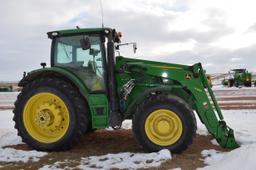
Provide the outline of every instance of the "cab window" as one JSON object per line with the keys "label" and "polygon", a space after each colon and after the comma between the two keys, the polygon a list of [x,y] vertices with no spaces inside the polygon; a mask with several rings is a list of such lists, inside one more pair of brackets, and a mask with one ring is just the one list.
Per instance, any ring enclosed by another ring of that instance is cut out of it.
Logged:
{"label": "cab window", "polygon": [[[77,35],[75,36],[57,37],[55,42],[54,57],[54,66],[62,67],[67,69],[73,72],[80,77],[91,91],[100,91],[105,90],[104,79],[103,59],[102,58],[103,44],[99,35]],[[83,45],[88,42],[87,46]]]}

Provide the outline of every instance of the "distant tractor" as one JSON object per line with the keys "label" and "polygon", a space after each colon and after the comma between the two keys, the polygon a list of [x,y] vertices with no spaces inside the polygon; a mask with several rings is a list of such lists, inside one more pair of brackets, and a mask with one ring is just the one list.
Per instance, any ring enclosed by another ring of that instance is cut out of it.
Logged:
{"label": "distant tractor", "polygon": [[233,86],[237,87],[241,86],[250,87],[252,86],[252,73],[249,72],[245,69],[234,69],[230,71],[229,72],[229,76],[226,80],[225,77],[222,81],[222,85],[230,87],[234,87]]}
{"label": "distant tractor", "polygon": [[1,85],[0,88],[0,92],[12,92],[13,91],[13,87],[11,86]]}
{"label": "distant tractor", "polygon": [[[35,149],[49,151],[69,149],[76,144],[81,136],[98,129],[103,129],[110,126],[114,129],[120,128],[122,123],[125,119],[132,119],[132,126],[135,138],[148,151],[157,151],[163,149],[168,149],[176,153],[184,150],[191,144],[196,133],[197,124],[194,113],[197,113],[200,119],[209,131],[216,139],[221,146],[227,148],[235,148],[239,146],[235,140],[233,130],[227,126],[200,62],[191,66],[178,64],[151,61],[122,57],[117,51],[122,44],[120,42],[121,34],[110,28],[92,28],[82,29],[75,29],[48,32],[48,37],[52,40],[51,55],[51,66],[47,68],[45,63],[41,63],[42,68],[30,72],[24,76],[18,85],[23,88],[15,103],[14,115],[15,127],[24,142]],[[137,47],[132,42],[134,51]]]}

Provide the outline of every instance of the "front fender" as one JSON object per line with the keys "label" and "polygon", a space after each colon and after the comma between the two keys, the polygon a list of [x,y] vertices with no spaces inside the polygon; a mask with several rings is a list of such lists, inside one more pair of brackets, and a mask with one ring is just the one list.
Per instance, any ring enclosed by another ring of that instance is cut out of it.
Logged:
{"label": "front fender", "polygon": [[193,101],[195,101],[196,100],[193,94],[187,89],[181,86],[161,86],[157,87],[149,88],[140,93],[137,94],[129,105],[124,114],[126,119],[127,118],[130,117],[136,109],[138,105],[139,105],[149,96],[153,93],[157,93],[159,92],[167,94],[171,94],[179,97],[183,99],[190,107],[190,108],[194,109],[194,105]]}

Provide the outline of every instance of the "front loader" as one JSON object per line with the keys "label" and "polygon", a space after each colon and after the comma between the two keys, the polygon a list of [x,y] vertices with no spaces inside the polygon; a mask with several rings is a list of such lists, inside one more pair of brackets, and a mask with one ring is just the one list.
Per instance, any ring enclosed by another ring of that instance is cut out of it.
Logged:
{"label": "front loader", "polygon": [[89,132],[111,126],[115,129],[120,128],[122,123],[125,119],[132,119],[134,136],[146,151],[157,151],[165,148],[177,153],[183,151],[191,144],[196,132],[196,122],[194,111],[198,114],[201,121],[222,147],[231,149],[239,146],[235,140],[233,130],[227,126],[201,64],[197,63],[192,66],[135,59],[115,55],[120,43],[121,34],[110,28],[99,28],[64,30],[49,32],[48,37],[52,40],[51,55],[51,66],[47,68],[45,63],[41,64],[43,68],[26,73],[19,83],[22,89],[15,104],[14,115],[15,127],[24,142],[36,149],[49,151],[69,149],[77,143],[80,137]]}

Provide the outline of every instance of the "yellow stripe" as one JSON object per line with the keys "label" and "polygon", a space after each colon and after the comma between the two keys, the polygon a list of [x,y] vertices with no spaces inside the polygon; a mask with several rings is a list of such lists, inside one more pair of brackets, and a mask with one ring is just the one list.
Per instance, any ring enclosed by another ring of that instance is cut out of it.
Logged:
{"label": "yellow stripe", "polygon": [[164,69],[181,69],[183,68],[172,66],[151,66],[154,67]]}
{"label": "yellow stripe", "polygon": [[194,89],[200,92],[202,92],[202,90],[198,88],[195,87]]}

